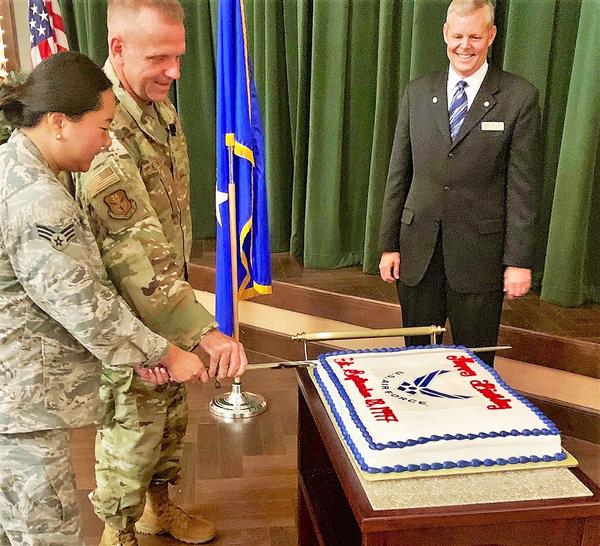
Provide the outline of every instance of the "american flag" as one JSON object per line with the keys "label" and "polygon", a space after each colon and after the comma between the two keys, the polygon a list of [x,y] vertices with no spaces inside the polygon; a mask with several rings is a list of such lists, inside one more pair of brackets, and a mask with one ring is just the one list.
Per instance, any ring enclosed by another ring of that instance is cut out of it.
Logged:
{"label": "american flag", "polygon": [[46,58],[55,53],[68,50],[68,43],[65,33],[58,0],[29,0],[29,19],[31,54],[33,68]]}

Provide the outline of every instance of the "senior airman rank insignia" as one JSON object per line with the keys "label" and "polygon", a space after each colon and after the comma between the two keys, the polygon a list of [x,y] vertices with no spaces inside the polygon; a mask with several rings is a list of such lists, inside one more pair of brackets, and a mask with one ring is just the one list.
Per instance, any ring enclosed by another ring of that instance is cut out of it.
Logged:
{"label": "senior airman rank insignia", "polygon": [[104,197],[104,201],[109,209],[108,215],[114,219],[125,220],[131,218],[137,209],[137,205],[135,200],[129,198],[124,189],[120,189]]}
{"label": "senior airman rank insignia", "polygon": [[36,224],[37,233],[40,238],[49,242],[55,249],[60,251],[64,250],[69,243],[75,236],[75,228],[72,221],[63,228],[57,231],[53,227]]}

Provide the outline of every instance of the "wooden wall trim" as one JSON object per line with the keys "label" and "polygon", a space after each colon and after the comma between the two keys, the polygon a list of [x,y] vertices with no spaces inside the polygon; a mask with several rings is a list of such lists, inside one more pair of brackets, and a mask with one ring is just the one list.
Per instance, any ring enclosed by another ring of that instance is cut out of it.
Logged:
{"label": "wooden wall trim", "polygon": [[562,434],[570,436],[597,444],[600,444],[600,413],[589,408],[585,408],[577,405],[555,400],[538,395],[534,395],[527,393],[522,393],[544,413],[548,418],[554,422]]}
{"label": "wooden wall trim", "polygon": [[[278,281],[273,281],[273,294],[261,296],[256,301],[261,304],[356,325],[371,328],[390,328],[399,327],[401,320],[400,305],[374,301],[354,296],[333,293],[314,288],[295,285]],[[189,280],[193,287],[199,290],[215,293],[215,287],[214,268],[190,263],[189,270]]]}
{"label": "wooden wall trim", "polygon": [[499,343],[512,346],[512,349],[503,352],[501,356],[582,375],[594,378],[600,378],[600,345],[592,342],[559,336],[507,326],[500,326]]}

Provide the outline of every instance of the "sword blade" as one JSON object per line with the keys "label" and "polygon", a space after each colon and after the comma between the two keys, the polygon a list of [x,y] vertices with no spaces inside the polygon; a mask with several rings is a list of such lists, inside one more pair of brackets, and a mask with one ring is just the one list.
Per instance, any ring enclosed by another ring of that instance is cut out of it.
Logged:
{"label": "sword blade", "polygon": [[[248,364],[247,370],[266,369],[278,369],[301,368],[308,368],[318,366],[318,360],[305,360],[303,361],[286,361],[267,363]],[[513,347],[505,344],[500,346],[489,346],[483,347],[467,348],[468,351],[477,353],[492,352],[511,349]],[[411,352],[399,352],[397,356],[410,356]],[[448,349],[445,347],[439,347],[440,350]],[[432,347],[432,351],[437,348]]]}

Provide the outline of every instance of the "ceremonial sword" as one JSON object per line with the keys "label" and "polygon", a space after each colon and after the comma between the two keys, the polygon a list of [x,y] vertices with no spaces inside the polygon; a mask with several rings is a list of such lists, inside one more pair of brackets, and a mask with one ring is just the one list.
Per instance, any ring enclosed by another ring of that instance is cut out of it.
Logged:
{"label": "ceremonial sword", "polygon": [[[302,368],[312,368],[318,366],[318,360],[306,360],[302,361],[286,361],[267,363],[248,364],[246,368],[248,370],[263,369],[279,369]],[[469,348],[464,349],[470,352],[481,353],[492,352],[511,349],[513,347],[505,344],[500,346],[492,346]],[[410,356],[412,352],[406,351],[400,351],[394,354],[396,356]],[[439,349],[449,349],[440,345]],[[436,346],[429,348],[433,350],[437,348]]]}
{"label": "ceremonial sword", "polygon": [[[392,337],[421,336],[430,336],[432,349],[436,349],[436,335],[445,333],[446,329],[440,326],[432,325],[431,326],[381,329],[372,329],[341,331],[328,331],[309,333],[302,332],[291,336],[291,340],[303,341],[304,345],[305,361],[286,361],[267,363],[248,364],[246,370],[259,369],[311,368],[318,366],[318,361],[308,359],[308,353],[307,342],[312,341],[318,341],[348,339],[362,339]],[[487,347],[465,348],[469,351],[483,353],[511,349],[511,346],[491,346]],[[215,377],[215,386],[219,389],[222,383]],[[408,351],[396,353],[403,356],[412,354]],[[439,349],[445,349],[441,345]]]}

